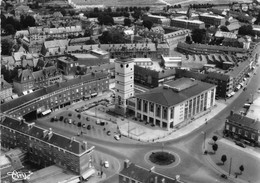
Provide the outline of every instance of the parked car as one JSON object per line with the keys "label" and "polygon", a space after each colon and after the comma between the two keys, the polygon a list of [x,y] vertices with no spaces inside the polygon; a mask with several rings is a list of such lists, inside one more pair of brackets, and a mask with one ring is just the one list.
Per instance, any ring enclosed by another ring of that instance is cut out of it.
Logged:
{"label": "parked car", "polygon": [[116,140],[120,140],[120,137],[117,133],[114,137]]}
{"label": "parked car", "polygon": [[111,135],[111,131],[107,131],[107,135],[110,136]]}
{"label": "parked car", "polygon": [[221,177],[225,179],[227,179],[227,175],[223,174],[221,174]]}
{"label": "parked car", "polygon": [[104,166],[105,168],[109,168],[109,162],[108,161],[104,161]]}
{"label": "parked car", "polygon": [[239,141],[235,141],[235,144],[241,147],[246,148],[246,145]]}

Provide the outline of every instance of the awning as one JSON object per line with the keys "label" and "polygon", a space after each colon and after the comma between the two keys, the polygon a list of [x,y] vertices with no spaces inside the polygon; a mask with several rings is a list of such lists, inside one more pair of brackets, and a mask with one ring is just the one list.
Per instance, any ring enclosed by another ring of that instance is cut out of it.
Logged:
{"label": "awning", "polygon": [[82,178],[85,179],[86,179],[93,175],[93,173],[94,175],[96,171],[94,170],[96,169],[89,169],[89,170],[82,174]]}
{"label": "awning", "polygon": [[238,84],[241,85],[243,88],[244,84],[242,83]]}
{"label": "awning", "polygon": [[232,94],[227,94],[227,97],[230,97],[231,95]]}
{"label": "awning", "polygon": [[43,115],[45,115],[52,112],[51,111],[50,109],[47,110],[42,112]]}
{"label": "awning", "polygon": [[18,95],[16,94],[11,96],[13,99],[18,98]]}
{"label": "awning", "polygon": [[231,92],[231,94],[230,92],[231,96],[235,95],[235,92]]}
{"label": "awning", "polygon": [[7,102],[12,100],[12,98],[10,97],[8,97],[4,99],[4,102]]}
{"label": "awning", "polygon": [[96,96],[98,94],[96,93],[92,93],[91,96]]}
{"label": "awning", "polygon": [[29,93],[26,91],[21,92],[24,94],[22,95],[27,95]]}
{"label": "awning", "polygon": [[244,78],[242,79],[245,81],[248,79]]}

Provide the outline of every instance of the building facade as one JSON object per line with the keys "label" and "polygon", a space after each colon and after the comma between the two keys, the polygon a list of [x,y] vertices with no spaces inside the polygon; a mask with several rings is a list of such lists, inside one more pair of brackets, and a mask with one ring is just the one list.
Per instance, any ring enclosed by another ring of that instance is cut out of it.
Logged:
{"label": "building facade", "polygon": [[127,104],[127,99],[133,97],[134,95],[134,60],[128,57],[123,57],[115,60],[115,107],[115,111],[123,116],[126,112]]}
{"label": "building facade", "polygon": [[226,20],[225,17],[217,15],[206,13],[201,14],[199,16],[199,20],[205,23],[205,25],[210,25],[208,26],[212,25],[216,26],[225,25]]}
{"label": "building facade", "polygon": [[177,174],[176,178],[171,178],[164,175],[158,173],[153,170],[153,168],[149,170],[139,166],[127,160],[124,161],[124,166],[120,173],[119,174],[119,183],[163,183],[184,183],[180,180],[180,176],[178,175]]}
{"label": "building facade", "polygon": [[0,79],[1,79],[0,83],[1,81],[0,92],[0,97],[1,103],[5,101],[4,100],[12,96],[13,94],[12,90],[12,86],[7,82],[4,80],[4,79],[2,74]]}
{"label": "building facade", "polygon": [[23,116],[33,111],[35,115],[39,114],[45,111],[57,108],[63,107],[81,99],[89,98],[103,92],[107,91],[109,88],[109,76],[107,72],[101,72],[91,73],[59,83],[40,89],[28,94],[15,99],[2,105],[1,106],[1,112],[12,115],[14,117],[18,117]]}
{"label": "building facade", "polygon": [[250,143],[251,145],[258,146],[260,145],[260,123],[256,119],[252,119],[239,114],[233,113],[233,111],[232,110],[230,116],[228,116],[225,123],[224,134],[226,136],[244,141],[248,141],[245,143]]}
{"label": "building facade", "polygon": [[195,20],[189,20],[177,18],[173,18],[172,20],[171,18],[171,26],[182,28],[193,30],[194,29],[204,29],[205,27],[205,23],[203,21]]}
{"label": "building facade", "polygon": [[208,83],[201,82],[197,80],[185,78],[182,78],[175,81],[171,81],[166,83],[162,86],[158,87],[147,92],[136,95],[135,117],[149,123],[159,126],[168,130],[176,127],[182,122],[188,120],[204,111],[208,110],[215,105],[215,98],[216,86]]}
{"label": "building facade", "polygon": [[2,133],[1,134],[1,145],[5,148],[14,148],[18,147],[27,152],[28,158],[29,161],[40,166],[45,167],[55,164],[65,169],[73,172],[79,175],[81,175],[89,169],[90,156],[93,153],[94,147],[88,148],[86,141],[80,142],[74,139],[76,137],[69,138],[53,132],[51,128],[47,130],[36,126],[34,123],[28,123],[23,120],[19,120],[14,118],[6,117],[2,117],[0,125]]}

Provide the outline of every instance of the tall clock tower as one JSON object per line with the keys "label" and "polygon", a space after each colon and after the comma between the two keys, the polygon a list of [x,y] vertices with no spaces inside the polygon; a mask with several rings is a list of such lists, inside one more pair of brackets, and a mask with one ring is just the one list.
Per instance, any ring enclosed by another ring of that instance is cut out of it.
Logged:
{"label": "tall clock tower", "polygon": [[127,106],[126,100],[134,96],[134,61],[132,58],[128,57],[121,57],[115,60],[115,112],[122,115],[125,115]]}

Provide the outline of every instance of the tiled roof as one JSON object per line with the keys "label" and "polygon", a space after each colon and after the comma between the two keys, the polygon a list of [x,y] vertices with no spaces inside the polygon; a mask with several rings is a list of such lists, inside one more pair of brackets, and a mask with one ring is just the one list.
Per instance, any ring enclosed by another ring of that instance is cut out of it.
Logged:
{"label": "tiled roof", "polygon": [[82,76],[57,84],[40,89],[28,94],[12,100],[1,105],[1,108],[2,112],[6,111],[25,103],[42,96],[53,92],[73,85],[78,84],[85,81],[85,82],[88,81],[96,80],[100,78],[108,76],[108,73],[104,72],[95,72],[97,73],[93,74],[92,73]]}
{"label": "tiled roof", "polygon": [[157,182],[160,183],[164,178],[164,183],[177,183],[177,181],[175,179],[168,177],[165,176],[148,170],[138,166],[132,163],[131,163],[128,168],[124,168],[120,173],[122,175],[130,178],[142,183],[148,183],[155,182],[156,177],[157,178]]}
{"label": "tiled roof", "polygon": [[189,44],[181,42],[179,42],[177,46],[179,48],[184,48],[197,51],[195,50],[201,51],[199,50],[209,51],[214,50],[212,51],[221,52],[227,51],[236,52],[244,52],[248,51],[242,48],[235,47],[221,46],[214,45],[200,44],[192,43],[194,44]]}
{"label": "tiled roof", "polygon": [[215,72],[208,72],[207,75],[207,79],[213,78],[216,79],[224,81],[228,81],[230,78],[231,77],[227,74]]}
{"label": "tiled roof", "polygon": [[62,136],[54,132],[50,139],[49,139],[47,134],[44,138],[44,132],[43,134],[44,130],[46,130],[36,126],[32,126],[30,130],[30,128],[26,122],[20,123],[20,121],[19,120],[7,117],[6,117],[1,124],[2,125],[8,127],[12,129],[26,134],[30,136],[38,139],[43,141],[47,143],[49,143],[64,149],[73,153],[78,154],[82,153],[84,151],[81,146],[81,143],[77,141],[71,139],[64,136]]}
{"label": "tiled roof", "polygon": [[246,127],[252,128],[250,129],[260,130],[260,122],[255,120],[256,119],[252,119],[235,113],[235,114],[228,116],[227,119],[228,119],[230,123],[236,123]]}
{"label": "tiled roof", "polygon": [[[164,106],[172,106],[180,103],[191,98],[191,97],[199,94],[213,87],[214,87],[214,85],[196,80],[194,81],[188,78],[182,78],[177,80],[166,83],[165,84],[171,86],[167,88],[167,87],[164,86],[158,87],[147,92],[136,95],[137,98],[139,98],[159,104],[163,105]],[[176,90],[180,89],[180,91]]]}
{"label": "tiled roof", "polygon": [[7,82],[2,78],[0,78],[1,82],[1,86],[0,91],[2,91],[6,89],[12,88],[12,85]]}
{"label": "tiled roof", "polygon": [[44,44],[45,48],[61,47],[64,47],[68,45],[68,40],[54,40],[50,41],[45,41]]}
{"label": "tiled roof", "polygon": [[31,70],[27,69],[23,70],[18,70],[18,75],[15,79],[15,81],[21,82],[29,80],[32,80],[33,79],[32,72]]}

